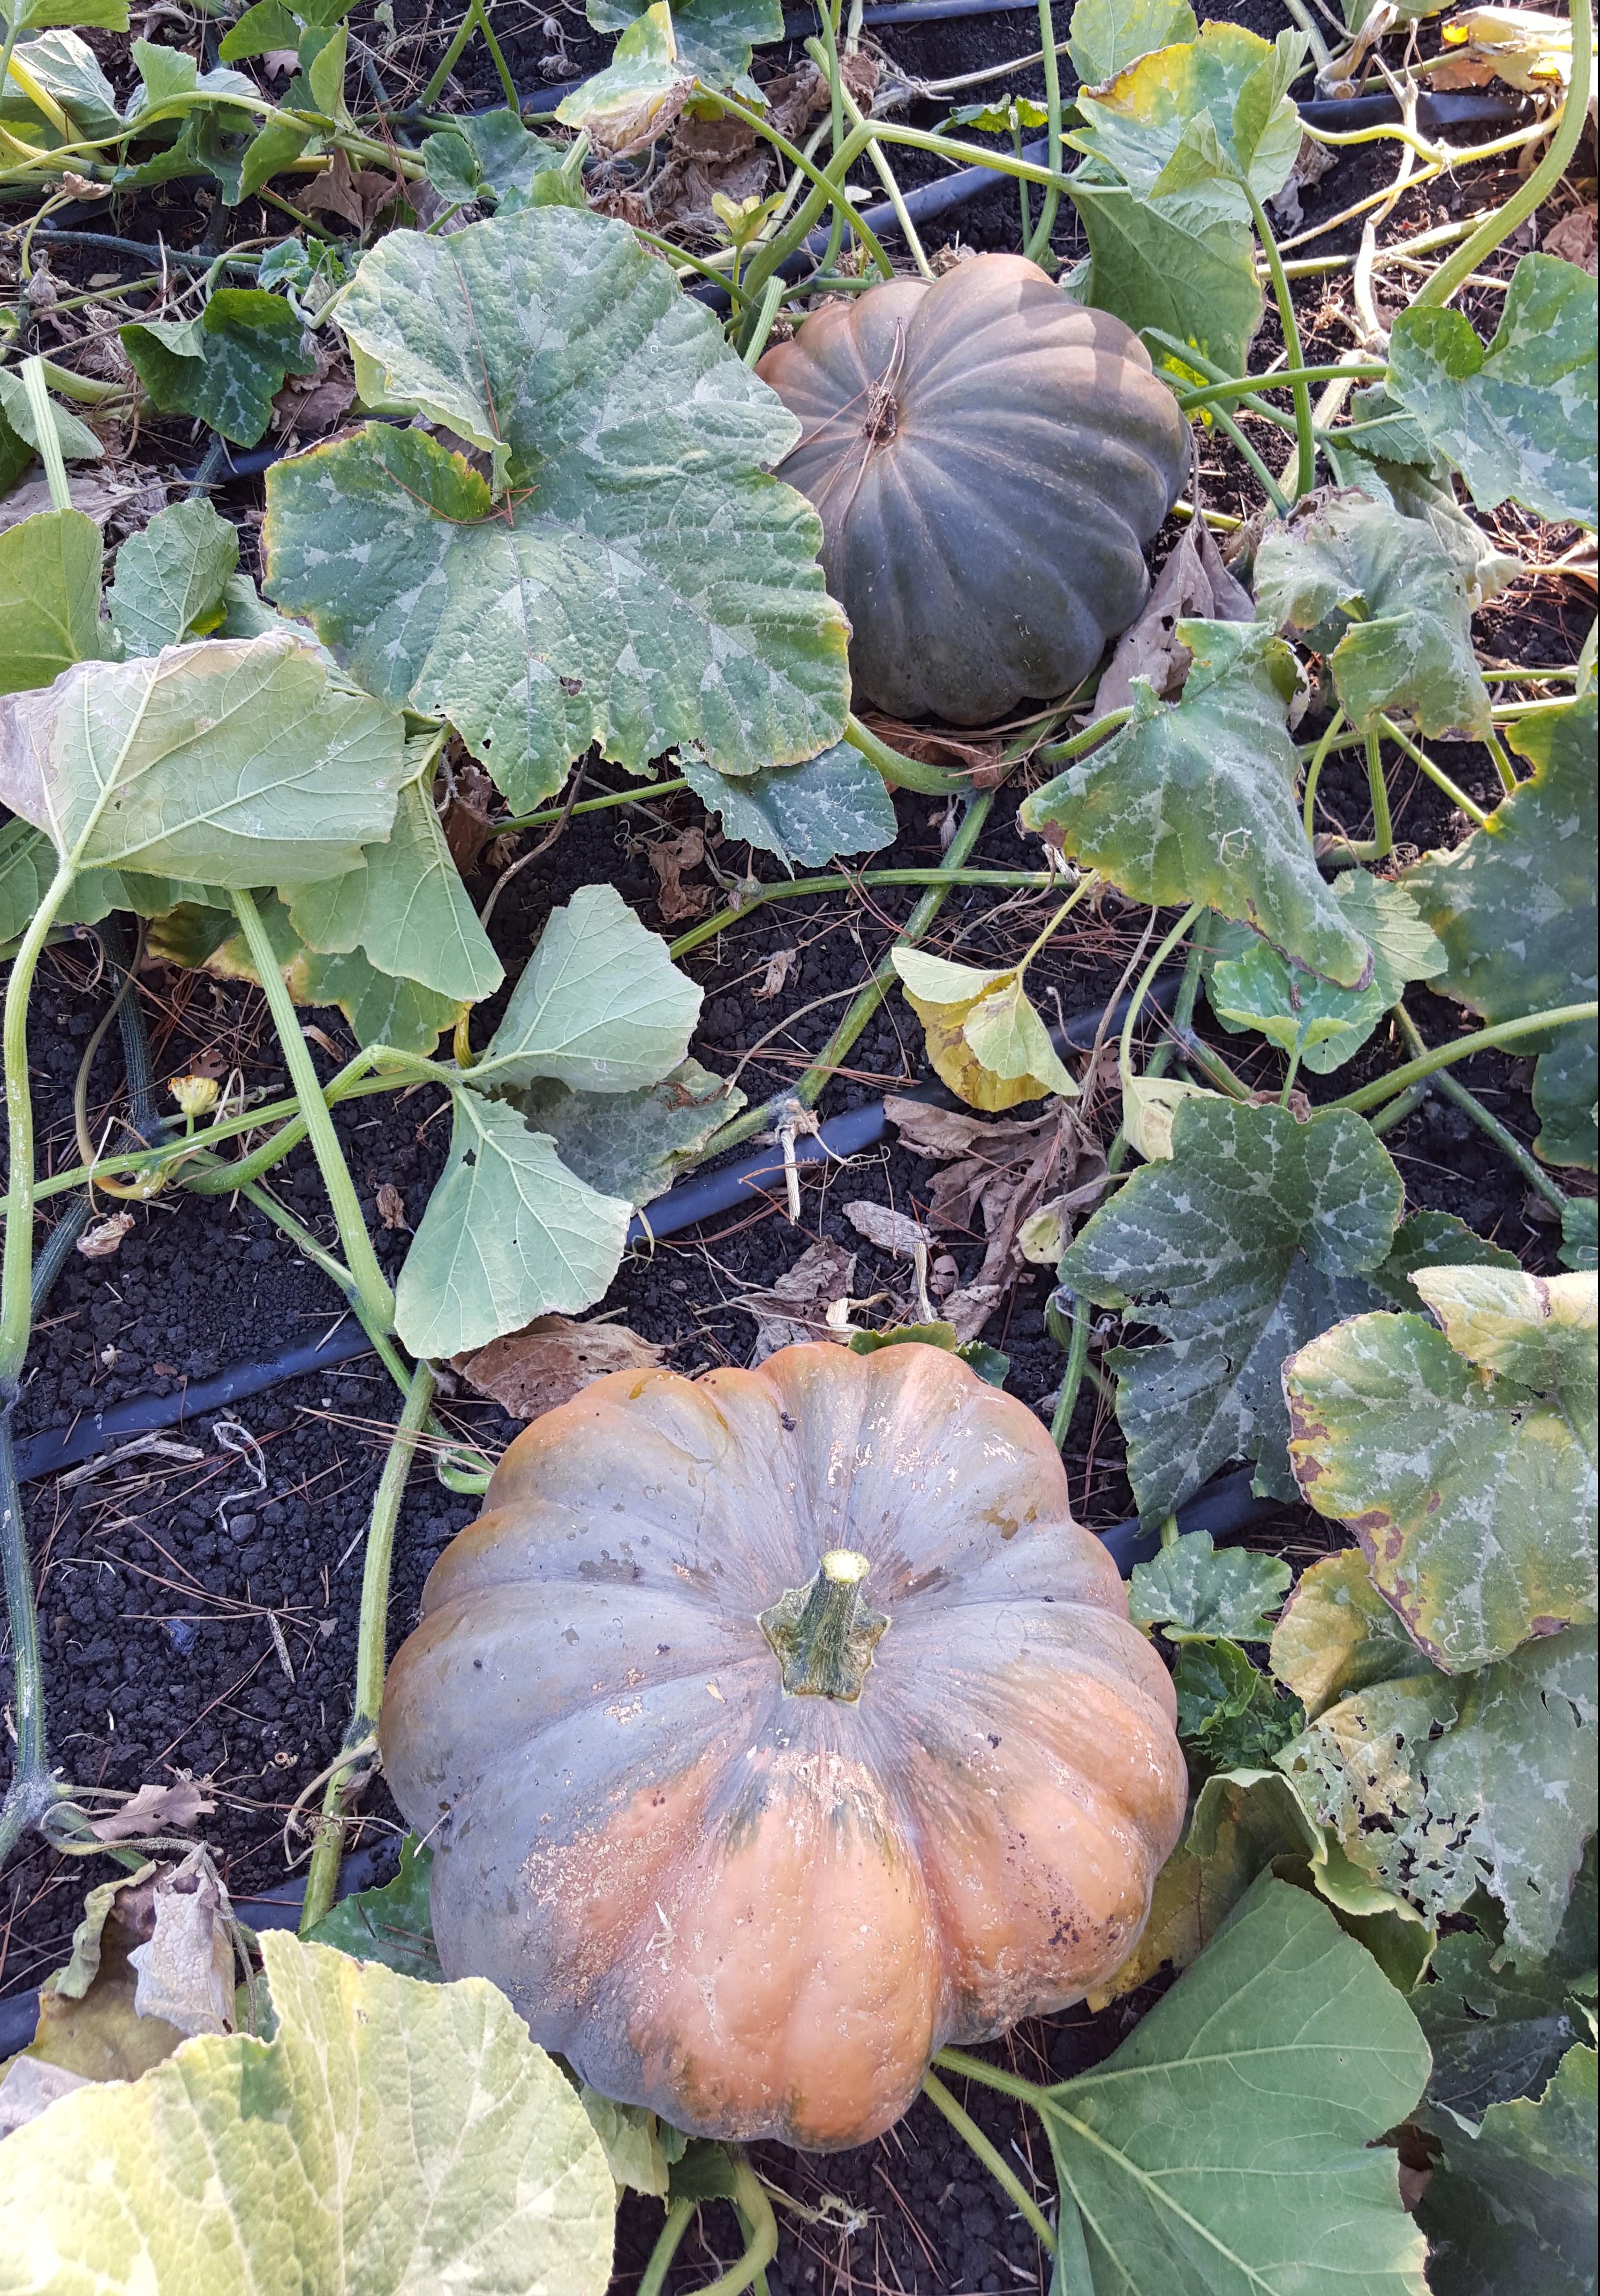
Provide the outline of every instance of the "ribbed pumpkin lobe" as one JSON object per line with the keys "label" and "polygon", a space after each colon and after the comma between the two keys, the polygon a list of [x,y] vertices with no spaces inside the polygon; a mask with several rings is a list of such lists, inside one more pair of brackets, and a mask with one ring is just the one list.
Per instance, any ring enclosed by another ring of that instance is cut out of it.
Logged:
{"label": "ribbed pumpkin lobe", "polygon": [[775,1603],[759,1614],[759,1623],[782,1669],[785,1695],[821,1695],[849,1704],[858,1702],[875,1645],[890,1624],[887,1616],[866,1606],[861,1592],[871,1566],[868,1558],[850,1549],[833,1549],[822,1555],[816,1574],[804,1587],[786,1589]]}

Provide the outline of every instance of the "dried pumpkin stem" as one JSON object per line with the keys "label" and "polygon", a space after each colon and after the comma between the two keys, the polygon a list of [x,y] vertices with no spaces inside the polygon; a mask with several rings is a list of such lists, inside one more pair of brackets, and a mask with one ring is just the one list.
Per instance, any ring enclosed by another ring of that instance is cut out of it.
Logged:
{"label": "dried pumpkin stem", "polygon": [[786,1589],[776,1603],[759,1615],[759,1623],[783,1670],[783,1686],[786,1696],[823,1696],[851,1704],[859,1699],[874,1648],[890,1624],[888,1617],[867,1607],[861,1593],[871,1566],[867,1557],[851,1549],[835,1549],[824,1553],[815,1577],[802,1588]]}

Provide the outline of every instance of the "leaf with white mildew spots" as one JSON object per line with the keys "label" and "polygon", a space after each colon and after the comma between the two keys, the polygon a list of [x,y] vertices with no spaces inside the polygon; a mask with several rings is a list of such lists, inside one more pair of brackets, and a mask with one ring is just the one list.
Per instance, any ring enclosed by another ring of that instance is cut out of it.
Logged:
{"label": "leaf with white mildew spots", "polygon": [[1530,1637],[1596,1619],[1596,1278],[1591,1272],[1543,1279],[1500,1267],[1436,1267],[1412,1279],[1439,1324],[1418,1315],[1368,1314],[1336,1326],[1301,1349],[1284,1368],[1291,1423],[1290,1456],[1305,1497],[1322,1514],[1346,1521],[1358,1537],[1374,1580],[1422,1649],[1453,1674],[1504,1659]]}

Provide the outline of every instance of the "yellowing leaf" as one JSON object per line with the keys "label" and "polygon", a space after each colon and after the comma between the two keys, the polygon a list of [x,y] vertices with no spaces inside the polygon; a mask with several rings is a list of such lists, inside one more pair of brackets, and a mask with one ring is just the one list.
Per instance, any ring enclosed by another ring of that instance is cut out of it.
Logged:
{"label": "yellowing leaf", "polygon": [[127,2296],[203,2290],[206,2296],[275,2296],[340,2288],[369,2296],[431,2296],[452,2287],[499,2296],[603,2296],[613,2255],[614,2189],[603,2149],[578,2096],[501,1995],[480,1979],[435,1986],[271,1931],[261,1941],[279,2030],[269,2044],[242,2035],[198,2037],[135,2083],[78,2088],[0,2144],[0,2287]]}
{"label": "yellowing leaf", "polygon": [[1052,1094],[1075,1098],[1079,1087],[1055,1054],[1044,1022],[1026,997],[1022,974],[1016,971],[985,972],[912,950],[896,949],[892,959],[910,1004],[923,1024],[929,1060],[940,1079],[968,1105],[992,1112]]}
{"label": "yellowing leaf", "polygon": [[1129,1077],[1123,1080],[1123,1129],[1129,1144],[1146,1162],[1169,1160],[1172,1155],[1172,1124],[1177,1109],[1186,1099],[1218,1098],[1221,1095],[1180,1079]]}

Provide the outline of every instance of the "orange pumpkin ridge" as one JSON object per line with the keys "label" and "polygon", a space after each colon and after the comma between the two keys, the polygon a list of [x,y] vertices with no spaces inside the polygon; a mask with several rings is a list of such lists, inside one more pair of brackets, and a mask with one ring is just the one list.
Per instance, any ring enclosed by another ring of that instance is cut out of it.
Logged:
{"label": "orange pumpkin ridge", "polygon": [[1168,1672],[1128,1619],[1125,1591],[1104,1547],[1071,1520],[1063,1464],[1038,1419],[941,1349],[911,1343],[860,1357],[833,1344],[788,1348],[752,1372],[611,1374],[530,1426],[505,1455],[480,1519],[445,1550],[425,1587],[422,1621],[390,1668],[380,1730],[388,1779],[407,1821],[433,1841],[433,1925],[446,1973],[488,1976],[595,2088],[702,2135],[832,2149],[866,2142],[906,2111],[935,2051],[1078,1999],[1132,1950],[1183,1816],[1186,1783]]}

